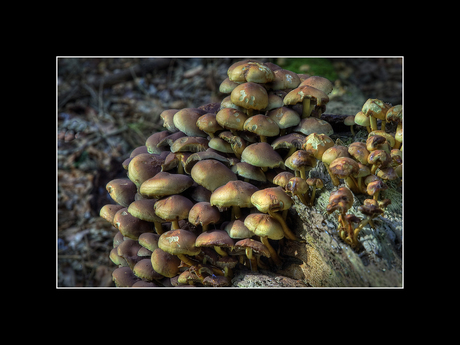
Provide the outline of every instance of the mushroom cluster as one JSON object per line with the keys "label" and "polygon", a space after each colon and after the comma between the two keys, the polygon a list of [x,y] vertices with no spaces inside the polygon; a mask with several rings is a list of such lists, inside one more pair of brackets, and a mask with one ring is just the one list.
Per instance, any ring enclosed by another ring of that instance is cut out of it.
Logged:
{"label": "mushroom cluster", "polygon": [[321,179],[308,177],[308,173],[320,161],[327,167],[334,185],[338,186],[341,178],[354,193],[366,193],[373,196],[374,203],[362,206],[365,219],[354,230],[350,224],[357,219],[348,219],[346,213],[349,204],[338,197],[331,202],[330,212],[340,210],[340,236],[349,244],[356,245],[354,234],[371,222],[386,201],[379,201],[379,192],[386,186],[381,180],[394,178],[393,165],[402,156],[390,149],[396,144],[375,130],[369,135],[369,142],[358,147],[339,148],[329,136],[333,133],[332,125],[319,118],[326,108],[333,85],[326,79],[318,76],[308,77],[285,70],[275,64],[246,59],[230,66],[227,77],[220,86],[220,92],[230,95],[220,103],[213,103],[193,108],[165,110],[161,115],[165,130],[151,135],[143,146],[134,149],[123,165],[127,172],[127,178],[111,180],[106,189],[117,204],[104,205],[99,214],[119,230],[115,236],[110,258],[118,266],[113,273],[113,280],[118,287],[159,286],[230,286],[234,269],[272,269],[282,265],[283,259],[279,256],[280,248],[287,241],[304,241],[288,226],[287,211],[297,201],[311,208],[315,203],[315,194],[325,185]]}

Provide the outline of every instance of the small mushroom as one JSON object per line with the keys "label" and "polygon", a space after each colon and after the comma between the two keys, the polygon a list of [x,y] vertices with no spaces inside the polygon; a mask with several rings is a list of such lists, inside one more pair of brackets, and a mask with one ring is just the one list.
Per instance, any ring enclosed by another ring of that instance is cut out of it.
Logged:
{"label": "small mushroom", "polygon": [[216,121],[222,128],[227,129],[231,131],[233,135],[237,135],[237,131],[242,131],[244,128],[244,124],[248,117],[247,115],[240,111],[232,108],[224,108],[219,111],[216,116]]}
{"label": "small mushroom", "polygon": [[260,138],[260,142],[267,142],[267,137],[279,136],[280,129],[276,123],[270,118],[264,115],[260,114],[259,115],[255,115],[247,119],[244,124],[244,130],[257,134]]}
{"label": "small mushroom", "polygon": [[285,187],[286,191],[290,191],[292,195],[296,195],[303,204],[307,206],[309,203],[306,198],[307,197],[308,199],[308,192],[309,188],[307,183],[305,179],[298,177],[292,177],[288,182]]}
{"label": "small mushroom", "polygon": [[177,256],[170,253],[161,249],[162,248],[157,248],[152,252],[151,259],[152,267],[155,271],[164,276],[170,278],[176,276],[179,271],[179,267],[181,260]]}
{"label": "small mushroom", "polygon": [[371,175],[375,173],[377,168],[384,168],[388,166],[392,161],[391,157],[388,153],[383,150],[374,150],[369,154],[368,159],[368,164],[372,165],[371,171]]}
{"label": "small mushroom", "polygon": [[340,212],[338,220],[340,225],[338,229],[341,238],[344,240],[348,237],[353,238],[353,234],[349,232],[350,228],[347,221],[345,217],[347,211],[352,207],[354,200],[353,195],[347,187],[341,187],[335,191],[331,192],[326,210],[330,214],[336,210]]}
{"label": "small mushroom", "polygon": [[149,232],[154,232],[155,229],[152,223],[145,221],[135,217],[128,213],[127,208],[123,208],[118,211],[115,215],[113,220],[113,224],[123,235],[123,236],[134,240],[138,240],[138,238],[142,233]]}
{"label": "small mushroom", "polygon": [[220,221],[220,213],[217,208],[213,206],[208,202],[198,202],[191,208],[189,212],[188,221],[192,224],[196,226],[201,225],[202,227],[202,232],[207,231],[210,224],[214,224]]}
{"label": "small mushroom", "polygon": [[196,108],[184,108],[174,114],[173,121],[176,128],[190,137],[207,137],[207,133],[203,132],[197,125],[197,120],[206,113],[204,111]]}
{"label": "small mushroom", "polygon": [[382,130],[385,130],[386,114],[390,107],[391,106],[378,99],[369,99],[363,104],[362,111],[365,115],[369,116],[370,120],[371,130],[374,131],[378,129],[376,119],[382,120]]}
{"label": "small mushroom", "polygon": [[198,118],[196,122],[196,126],[202,131],[204,132],[212,138],[214,138],[214,133],[215,133],[224,129],[219,124],[216,118],[216,114],[210,113],[206,113]]}
{"label": "small mushroom", "polygon": [[310,101],[316,101],[316,105],[321,106],[329,101],[329,97],[322,91],[308,85],[301,85],[288,93],[285,97],[283,101],[285,105],[293,105],[298,103],[302,103],[303,107],[302,114],[302,118],[310,117],[311,112]]}
{"label": "small mushroom", "polygon": [[252,116],[254,110],[258,110],[265,109],[268,104],[268,96],[267,92],[264,87],[258,84],[251,82],[246,82],[248,83],[241,84],[234,89],[231,94],[231,101],[238,106],[245,108],[247,112],[248,116]]}
{"label": "small mushroom", "polygon": [[377,201],[381,190],[386,190],[388,187],[385,183],[380,180],[375,180],[367,185],[367,193],[371,196],[373,196],[373,199]]}
{"label": "small mushroom", "polygon": [[166,221],[172,222],[172,229],[179,229],[179,225],[178,221],[182,219],[188,219],[188,215],[190,210],[193,206],[192,201],[185,197],[180,195],[173,195],[163,199],[159,200],[155,203],[154,207],[156,215]]}
{"label": "small mushroom", "polygon": [[[258,271],[258,262],[257,257],[262,255],[269,258],[271,257],[270,250],[262,243],[252,239],[248,238],[239,241],[235,243],[235,250],[244,250],[247,258],[250,260],[251,266],[251,271],[255,272]],[[276,255],[276,250],[275,253]]]}
{"label": "small mushroom", "polygon": [[335,133],[330,123],[321,119],[314,117],[308,117],[303,119],[302,119],[298,125],[292,129],[295,132],[301,133],[307,136],[313,133],[322,134],[329,136]]}
{"label": "small mushroom", "polygon": [[137,276],[136,277],[130,268],[130,267],[120,267],[115,269],[112,273],[112,278],[114,282],[117,287],[130,287],[140,280]]}
{"label": "small mushroom", "polygon": [[252,165],[262,168],[263,172],[270,168],[280,167],[284,168],[284,162],[281,157],[269,144],[265,142],[255,143],[247,146],[242,153],[241,158],[241,162],[246,162]]}
{"label": "small mushroom", "polygon": [[260,83],[266,83],[270,82],[274,80],[274,75],[271,69],[263,63],[257,60],[247,59],[235,63],[228,68],[227,73],[230,80],[239,83],[249,82]]}
{"label": "small mushroom", "polygon": [[223,256],[227,256],[229,254],[222,248],[233,248],[234,244],[233,240],[229,236],[226,231],[222,230],[210,230],[202,233],[196,238],[195,245],[197,248],[202,247],[212,247],[219,255]]}
{"label": "small mushroom", "polygon": [[275,109],[271,110],[267,113],[267,117],[271,118],[278,126],[280,130],[280,136],[284,136],[286,129],[292,127],[296,126],[300,123],[301,119],[298,113],[291,109],[283,106],[282,106]]}
{"label": "small mushroom", "polygon": [[316,160],[311,154],[304,150],[297,150],[285,160],[285,166],[296,172],[296,176],[300,175],[301,178],[305,180],[307,179],[306,173],[307,169],[309,170],[313,168],[316,164]]}
{"label": "small mushroom", "polygon": [[369,116],[368,116],[361,111],[360,111],[354,116],[354,120],[355,124],[365,127],[367,127],[366,128],[369,134],[371,132],[370,125],[370,121]]}
{"label": "small mushroom", "polygon": [[310,206],[313,206],[315,195],[317,189],[321,189],[325,186],[324,185],[323,181],[319,178],[308,178],[306,181],[308,185],[312,187],[312,194],[310,200]]}
{"label": "small mushroom", "polygon": [[158,241],[159,248],[166,252],[170,254],[175,255],[184,263],[189,266],[193,266],[194,262],[189,259],[186,255],[196,256],[200,253],[201,249],[194,245],[197,238],[191,231],[180,229],[176,229],[165,232],[161,235]]}
{"label": "small mushroom", "polygon": [[161,156],[154,154],[144,153],[133,157],[128,166],[128,178],[139,188],[142,183],[146,180],[154,176],[161,171],[161,166],[164,162],[164,158],[161,158]]}
{"label": "small mushroom", "polygon": [[355,117],[353,115],[349,115],[351,116],[347,116],[344,120],[344,123],[345,125],[350,127],[350,130],[352,134],[352,136],[355,136],[355,132],[354,131],[353,126],[355,123]]}
{"label": "small mushroom", "polygon": [[134,201],[134,199],[137,189],[135,184],[131,181],[127,179],[114,179],[107,183],[106,188],[107,191],[113,200],[123,207],[128,207],[130,203]]}
{"label": "small mushroom", "polygon": [[230,181],[234,181],[238,180],[237,176],[226,166],[222,163],[216,160],[212,159],[203,160],[196,163],[191,170],[191,176],[196,183],[204,187],[212,192],[219,187],[224,185]]}
{"label": "small mushroom", "polygon": [[335,145],[331,147],[330,147],[326,150],[324,152],[321,158],[321,159],[323,163],[326,167],[328,171],[331,178],[331,180],[334,185],[335,186],[339,186],[340,182],[335,174],[333,174],[330,168],[330,166],[335,159],[343,157],[350,157],[348,153],[348,149],[346,147],[339,145]]}
{"label": "small mushroom", "polygon": [[[268,239],[277,240],[281,240],[284,236],[284,231],[282,225],[274,218],[267,214],[263,213],[252,213],[245,218],[244,225],[251,231],[256,235],[260,237],[262,244],[266,246],[269,252],[271,257],[277,266],[281,266],[282,262],[274,249],[269,242]],[[247,255],[249,259],[251,255]]]}
{"label": "small mushroom", "polygon": [[161,224],[165,221],[159,217],[155,213],[154,206],[158,199],[144,199],[140,200],[137,200],[131,203],[126,211],[133,216],[142,220],[154,223],[157,234],[162,234],[163,232]]}
{"label": "small mushroom", "polygon": [[335,159],[329,166],[331,173],[341,179],[345,179],[347,186],[353,191],[359,193],[357,180],[356,182],[355,177],[359,172],[359,166],[357,162],[350,158],[346,157],[341,157]]}
{"label": "small mushroom", "polygon": [[253,206],[251,202],[251,196],[256,192],[260,190],[257,187],[250,183],[239,180],[234,181],[229,181],[224,185],[214,190],[211,196],[210,203],[212,206],[225,207],[232,207],[232,212],[231,221],[241,217],[240,207],[249,208]]}

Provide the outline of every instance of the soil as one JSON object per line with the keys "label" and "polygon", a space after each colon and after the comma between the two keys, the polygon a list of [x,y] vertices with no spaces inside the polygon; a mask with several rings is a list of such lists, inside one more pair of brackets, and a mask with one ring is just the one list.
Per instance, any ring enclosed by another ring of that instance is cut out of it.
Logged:
{"label": "soil", "polygon": [[[57,210],[58,226],[56,236],[57,259],[56,287],[114,287],[111,275],[116,266],[108,259],[116,229],[98,216],[101,206],[112,202],[104,187],[110,180],[127,176],[122,164],[135,147],[144,145],[146,138],[155,132],[163,129],[159,115],[164,109],[194,107],[222,100],[226,96],[218,92],[220,83],[225,79],[228,66],[241,59],[219,58],[194,58],[168,59],[155,66],[157,59],[123,58],[57,58],[57,117],[56,126],[58,205]],[[370,229],[362,232],[363,250],[353,252],[335,233],[334,217],[325,214],[322,210],[305,208],[297,202],[289,214],[290,225],[297,229],[302,238],[312,237],[302,246],[290,241],[280,248],[280,254],[285,260],[282,268],[275,273],[264,271],[248,276],[246,271],[235,272],[234,286],[309,286],[329,284],[333,286],[377,285],[381,274],[392,275],[389,280],[395,286],[401,286],[402,210],[378,219],[379,230],[376,236]],[[402,104],[402,58],[347,59],[329,59],[336,75],[335,89],[327,108],[326,114],[355,115],[368,98],[378,98],[393,104]],[[351,140],[351,134],[346,129],[337,133],[334,139]],[[343,268],[352,261],[361,268],[356,272],[344,272]],[[321,242],[327,243],[331,254],[315,253]],[[276,63],[280,63],[278,59],[259,59]],[[321,167],[311,173],[322,173]],[[308,72],[314,65],[303,67]],[[310,268],[324,266],[323,270]],[[375,236],[386,238],[376,241]]]}

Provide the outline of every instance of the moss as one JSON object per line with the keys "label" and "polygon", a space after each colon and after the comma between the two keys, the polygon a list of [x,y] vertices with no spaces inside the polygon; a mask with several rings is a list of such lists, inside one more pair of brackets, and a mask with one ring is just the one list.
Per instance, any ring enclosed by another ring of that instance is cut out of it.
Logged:
{"label": "moss", "polygon": [[[332,63],[329,59],[323,58],[285,58],[278,61],[278,62],[282,68],[292,71],[296,73],[306,73],[311,75],[315,75],[324,77],[332,81],[336,80],[338,77],[336,73],[335,69]],[[309,71],[303,71],[299,68],[304,65],[309,65]]]}

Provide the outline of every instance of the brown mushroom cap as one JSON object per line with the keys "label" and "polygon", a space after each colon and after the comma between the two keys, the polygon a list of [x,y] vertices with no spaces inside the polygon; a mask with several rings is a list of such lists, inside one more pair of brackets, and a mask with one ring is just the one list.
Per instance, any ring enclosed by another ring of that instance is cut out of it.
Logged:
{"label": "brown mushroom cap", "polygon": [[130,287],[134,284],[140,280],[137,276],[136,277],[130,268],[131,267],[120,267],[115,269],[112,273],[112,278],[114,282],[117,287]]}
{"label": "brown mushroom cap", "polygon": [[247,216],[244,221],[244,225],[251,231],[258,236],[268,237],[269,239],[278,240],[282,239],[284,236],[284,232],[282,227],[280,223],[269,215],[264,213],[252,213]]}
{"label": "brown mushroom cap", "polygon": [[131,181],[127,179],[114,179],[107,183],[106,188],[107,191],[110,195],[113,200],[124,207],[128,207],[130,203],[134,201],[134,199],[137,189],[135,184]]}
{"label": "brown mushroom cap", "polygon": [[279,135],[280,130],[279,126],[270,118],[264,115],[260,114],[259,115],[255,115],[247,119],[244,124],[244,130],[254,133],[260,136],[266,136],[271,137]]}
{"label": "brown mushroom cap", "polygon": [[390,109],[390,105],[378,99],[368,99],[364,104],[362,108],[362,112],[368,116],[372,116],[376,118],[381,120],[385,120],[387,111]]}
{"label": "brown mushroom cap", "polygon": [[300,79],[296,73],[280,68],[273,72],[274,76],[274,77],[273,81],[269,84],[269,88],[275,90],[292,89],[298,87],[300,83]]}
{"label": "brown mushroom cap", "polygon": [[196,163],[191,170],[191,176],[195,182],[209,190],[213,192],[217,188],[225,184],[230,181],[235,181],[239,178],[226,166],[222,163],[218,161],[211,159],[203,160]]}
{"label": "brown mushroom cap", "polygon": [[217,208],[213,206],[208,202],[198,202],[191,208],[189,213],[188,220],[191,223],[196,226],[200,224],[203,228],[203,231],[210,224],[214,224],[219,222],[220,218],[220,213]]}
{"label": "brown mushroom cap", "polygon": [[298,113],[291,109],[286,107],[279,107],[268,112],[267,116],[273,120],[277,124],[279,128],[283,129],[291,127],[296,126],[300,123],[301,119]]}
{"label": "brown mushroom cap", "polygon": [[293,128],[293,131],[301,133],[307,136],[313,133],[324,134],[328,136],[334,133],[332,126],[326,121],[319,119],[315,117],[306,117],[308,118],[303,118],[297,126]]}
{"label": "brown mushroom cap", "polygon": [[299,171],[303,169],[310,169],[316,166],[316,160],[311,154],[304,150],[297,150],[291,155],[287,158],[285,162],[285,166],[295,171]]}
{"label": "brown mushroom cap", "polygon": [[192,201],[185,197],[180,195],[173,195],[166,198],[157,201],[154,206],[155,214],[166,221],[173,221],[188,218],[188,214],[193,205]]}
{"label": "brown mushroom cap", "polygon": [[235,247],[234,245],[235,250],[243,250],[248,249],[246,248],[252,249],[253,253],[257,255],[261,255],[265,256],[269,258],[271,256],[269,251],[267,247],[262,243],[258,241],[248,238],[239,241],[235,243]]}
{"label": "brown mushroom cap", "polygon": [[198,128],[196,124],[197,120],[206,113],[204,111],[196,108],[184,108],[176,113],[173,118],[173,120],[175,127],[184,133],[191,137],[207,137],[207,134]]}
{"label": "brown mushroom cap", "polygon": [[238,86],[232,91],[231,96],[231,100],[235,105],[240,106],[246,109],[251,109],[258,110],[265,109],[268,104],[268,94],[264,87],[258,84],[252,82],[248,82]]}
{"label": "brown mushroom cap", "polygon": [[197,238],[191,231],[180,229],[175,230],[171,230],[164,233],[159,237],[158,244],[159,248],[171,254],[176,255],[196,255],[200,253],[201,249],[195,246],[195,242]]}
{"label": "brown mushroom cap", "polygon": [[334,141],[327,135],[323,134],[312,133],[306,137],[302,148],[306,151],[312,154],[316,159],[321,160],[324,152],[329,148],[334,145]]}
{"label": "brown mushroom cap", "polygon": [[161,156],[154,154],[140,154],[132,158],[128,166],[128,176],[131,181],[138,187],[146,180],[154,176],[161,171],[161,166],[164,162],[164,160]]}
{"label": "brown mushroom cap", "polygon": [[246,162],[250,164],[258,167],[271,168],[280,167],[284,168],[284,162],[280,155],[271,147],[271,145],[265,142],[255,143],[247,146],[244,150],[241,156],[241,161]]}
{"label": "brown mushroom cap", "polygon": [[330,164],[336,159],[342,157],[350,157],[349,153],[348,152],[348,148],[344,146],[339,145],[335,145],[325,150],[321,158],[323,163]]}
{"label": "brown mushroom cap", "polygon": [[165,127],[169,132],[173,133],[178,131],[180,130],[175,127],[173,120],[174,115],[181,109],[168,109],[163,111],[160,115],[160,116],[163,120],[163,127]]}
{"label": "brown mushroom cap", "polygon": [[136,264],[133,268],[133,274],[140,278],[147,281],[151,281],[157,279],[162,279],[163,275],[160,274],[154,270],[151,262],[151,258],[145,258],[136,263]]}
{"label": "brown mushroom cap", "polygon": [[235,220],[230,222],[226,225],[224,229],[229,235],[232,239],[241,239],[248,238],[252,237],[255,234],[247,228],[244,224],[244,220],[238,219]]}
{"label": "brown mushroom cap", "polygon": [[251,202],[251,195],[258,191],[259,189],[250,183],[239,180],[235,181],[229,181],[224,185],[214,190],[211,196],[210,204],[221,207],[226,207],[235,206],[244,207],[248,208],[253,206]]}
{"label": "brown mushroom cap", "polygon": [[286,188],[285,187],[291,178],[295,177],[295,175],[290,172],[286,171],[278,174],[273,178],[273,184],[275,184],[282,187],[282,188]]}
{"label": "brown mushroom cap", "polygon": [[148,232],[155,232],[154,228],[153,223],[148,222],[135,217],[128,213],[127,208],[119,210],[115,215],[113,220],[113,224],[123,235],[125,237],[135,240],[143,233]]}
{"label": "brown mushroom cap", "polygon": [[234,247],[234,241],[230,237],[226,231],[222,230],[213,230],[211,231],[203,232],[197,237],[195,243],[196,247],[215,247],[213,246],[222,247]]}
{"label": "brown mushroom cap", "polygon": [[363,164],[367,164],[367,160],[368,158],[369,152],[366,147],[366,144],[365,144],[361,142],[352,142],[348,147],[348,152],[351,156],[352,157],[360,163]]}
{"label": "brown mushroom cap", "polygon": [[182,174],[173,174],[166,172],[160,172],[153,177],[143,182],[140,188],[140,193],[145,196],[151,198],[160,198],[167,195],[178,194],[184,191],[188,188],[192,186],[194,181],[190,176]]}
{"label": "brown mushroom cap", "polygon": [[336,159],[331,163],[329,167],[332,173],[338,177],[341,178],[345,178],[349,176],[355,176],[359,171],[359,166],[357,162],[350,158],[346,157],[341,157]]}
{"label": "brown mushroom cap", "polygon": [[239,130],[239,131],[243,130],[245,121],[248,119],[247,115],[240,111],[236,109],[230,108],[222,108],[216,115],[216,120],[219,125],[224,128],[232,130]]}
{"label": "brown mushroom cap", "polygon": [[160,248],[156,248],[152,253],[151,258],[152,268],[157,272],[162,275],[166,277],[172,278],[172,277],[176,276],[179,271],[179,267],[181,260],[176,256],[169,253],[165,251]]}
{"label": "brown mushroom cap", "polygon": [[240,84],[230,80],[230,78],[227,78],[223,80],[219,87],[219,92],[226,94],[230,94],[236,86],[237,86]]}
{"label": "brown mushroom cap", "polygon": [[385,183],[380,180],[375,180],[367,185],[367,193],[372,196],[378,192],[382,190],[384,190],[388,189],[388,187]]}
{"label": "brown mushroom cap", "polygon": [[102,207],[99,214],[101,215],[99,216],[111,223],[112,225],[115,214],[121,209],[126,207],[122,205],[118,205],[108,204]]}
{"label": "brown mushroom cap", "polygon": [[269,209],[274,209],[274,211],[279,211],[289,209],[293,204],[292,200],[281,187],[271,187],[255,192],[251,197],[251,201],[254,206],[261,212],[268,213]]}
{"label": "brown mushroom cap", "polygon": [[391,157],[386,151],[382,150],[374,150],[369,154],[367,163],[379,166],[381,168],[387,167],[392,161]]}
{"label": "brown mushroom cap", "polygon": [[319,106],[328,102],[329,98],[324,92],[308,85],[301,85],[288,93],[285,97],[283,101],[285,105],[293,105],[302,102],[305,97],[307,97],[313,100],[316,100],[317,105]]}
{"label": "brown mushroom cap", "polygon": [[187,137],[181,137],[174,141],[170,148],[171,152],[175,153],[178,152],[196,152],[205,151],[209,148],[207,139],[202,137],[191,137],[185,136]]}
{"label": "brown mushroom cap", "polygon": [[211,113],[207,113],[201,116],[200,116],[196,122],[197,127],[204,132],[212,137],[214,136],[214,133],[223,129],[218,123],[216,118],[216,114]]}
{"label": "brown mushroom cap", "polygon": [[230,80],[236,82],[241,83],[245,82],[264,83],[270,82],[274,80],[274,75],[271,69],[261,62],[256,60],[252,60],[248,59],[248,60],[239,61],[230,66],[227,71],[228,76]]}
{"label": "brown mushroom cap", "polygon": [[144,233],[139,236],[138,241],[141,246],[151,251],[152,253],[157,247],[158,249],[158,241],[160,236],[159,234],[151,233]]}
{"label": "brown mushroom cap", "polygon": [[309,77],[303,81],[301,83],[299,86],[307,85],[322,91],[327,95],[331,93],[333,89],[333,84],[326,78],[319,76],[312,76],[310,77]]}
{"label": "brown mushroom cap", "polygon": [[238,163],[232,166],[231,169],[235,174],[246,179],[264,182],[266,181],[266,177],[263,171],[258,167],[256,167],[248,163],[244,162],[238,162]]}
{"label": "brown mushroom cap", "polygon": [[335,191],[331,192],[329,199],[329,203],[326,209],[328,213],[331,213],[338,209],[341,213],[345,213],[348,209],[352,207],[354,200],[353,195],[349,189],[345,187],[341,187]]}
{"label": "brown mushroom cap", "polygon": [[156,199],[144,199],[140,200],[136,200],[130,204],[127,210],[131,215],[142,220],[150,222],[164,222],[164,220],[158,217],[155,213],[154,206],[157,201]]}

